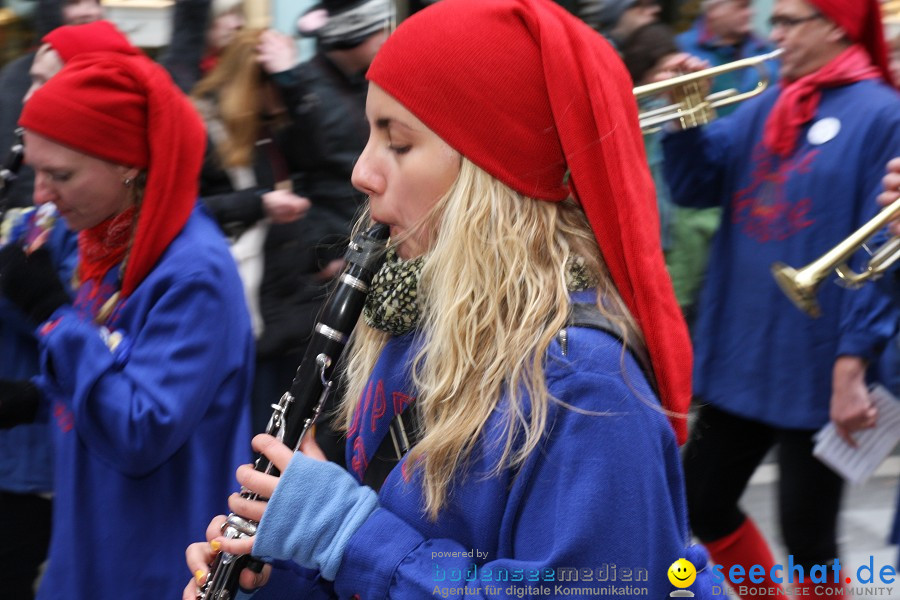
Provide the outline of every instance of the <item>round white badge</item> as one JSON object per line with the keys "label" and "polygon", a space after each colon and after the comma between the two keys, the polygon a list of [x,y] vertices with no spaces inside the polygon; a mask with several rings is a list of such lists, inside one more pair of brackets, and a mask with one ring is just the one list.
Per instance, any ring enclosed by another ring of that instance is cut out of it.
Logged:
{"label": "round white badge", "polygon": [[807,135],[808,142],[813,145],[821,145],[835,138],[841,130],[841,122],[836,118],[832,117],[828,117],[820,120],[813,124],[810,128]]}

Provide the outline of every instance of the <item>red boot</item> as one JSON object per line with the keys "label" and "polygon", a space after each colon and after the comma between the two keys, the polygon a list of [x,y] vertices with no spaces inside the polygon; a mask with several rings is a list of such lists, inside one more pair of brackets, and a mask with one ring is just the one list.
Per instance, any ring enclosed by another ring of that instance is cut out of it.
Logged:
{"label": "red boot", "polygon": [[[780,593],[781,587],[770,580],[769,575],[775,562],[766,540],[756,527],[753,521],[748,517],[734,532],[716,540],[704,543],[714,563],[723,565],[723,573],[728,581],[729,571],[734,564],[744,567],[744,582],[737,584],[728,583],[742,599],[759,600],[768,596],[775,597]],[[765,571],[764,580],[758,584],[750,581],[749,572],[752,565],[760,565]],[[753,590],[741,594],[741,588]]]}

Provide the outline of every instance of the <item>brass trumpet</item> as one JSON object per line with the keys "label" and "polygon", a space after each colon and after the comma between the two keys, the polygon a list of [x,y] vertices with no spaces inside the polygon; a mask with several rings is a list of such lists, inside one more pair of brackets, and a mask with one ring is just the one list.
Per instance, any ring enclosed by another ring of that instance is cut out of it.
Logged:
{"label": "brass trumpet", "polygon": [[900,199],[882,209],[878,214],[833,248],[816,260],[798,270],[779,262],[773,263],[771,270],[779,286],[797,307],[813,317],[821,317],[821,310],[815,297],[818,287],[833,270],[846,287],[852,289],[857,289],[867,282],[879,278],[896,260],[900,259],[900,237],[893,236],[873,253],[864,270],[858,273],[853,271],[847,263],[850,257],[861,248],[865,247],[866,242],[878,231],[900,214]]}
{"label": "brass trumpet", "polygon": [[[644,111],[639,114],[640,127],[645,134],[654,131],[667,122],[678,120],[684,129],[705,124],[715,119],[716,109],[738,103],[761,94],[769,86],[769,74],[765,66],[766,62],[777,57],[783,52],[779,49],[769,53],[736,61],[715,67],[634,88],[633,92],[637,100],[665,93],[672,93],[675,103],[663,107]],[[759,73],[759,81],[754,89],[741,93],[734,88],[705,95],[700,84],[721,74],[754,67]]]}

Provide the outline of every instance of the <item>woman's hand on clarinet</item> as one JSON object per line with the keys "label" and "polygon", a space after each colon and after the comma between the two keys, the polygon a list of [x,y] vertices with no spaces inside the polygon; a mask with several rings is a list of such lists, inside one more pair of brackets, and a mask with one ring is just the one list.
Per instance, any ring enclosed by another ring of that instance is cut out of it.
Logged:
{"label": "woman's hand on clarinet", "polygon": [[[229,508],[233,513],[258,522],[262,519],[267,503],[267,499],[271,497],[278,483],[278,477],[257,471],[252,465],[242,465],[236,470],[237,481],[243,488],[252,492],[264,500],[252,500],[235,493],[230,496],[228,502]],[[286,469],[293,455],[293,451],[275,438],[266,434],[261,434],[254,437],[251,444],[254,451],[261,453],[281,472]],[[221,537],[217,539],[222,543],[222,549],[233,554],[251,554],[253,538],[227,539]]]}
{"label": "woman's hand on clarinet", "polygon": [[[885,207],[900,199],[900,156],[889,161],[886,168],[887,172],[882,181],[883,191],[877,198],[878,204]],[[900,235],[900,217],[896,217],[890,222],[888,227],[891,234],[896,236]]]}
{"label": "woman's hand on clarinet", "polygon": [[[259,434],[252,439],[252,448],[269,459],[279,472],[284,472],[294,455],[294,451],[269,434]],[[279,480],[277,476],[265,474],[254,469],[253,465],[242,465],[237,470],[237,480],[243,488],[251,491],[261,498],[268,499],[274,492]],[[261,522],[268,500],[250,500],[235,492],[228,500],[229,508],[233,513],[257,522]],[[254,538],[228,539],[220,536],[216,539],[221,543],[222,550],[234,554],[251,554]],[[311,435],[307,435],[299,450],[309,457],[322,461],[326,460],[324,454],[314,441]]]}
{"label": "woman's hand on clarinet", "polygon": [[[196,600],[198,591],[205,582],[209,573],[209,566],[221,550],[221,546],[214,540],[221,539],[221,528],[226,519],[226,515],[219,515],[210,522],[206,532],[207,542],[199,542],[189,545],[185,552],[187,565],[194,577],[190,580],[183,592],[183,600]],[[239,577],[239,586],[246,590],[254,590],[266,584],[271,571],[271,566],[265,565],[261,573],[257,573],[249,569],[244,569]]]}
{"label": "woman's hand on clarinet", "polygon": [[[225,515],[219,515],[210,522],[206,532],[207,542],[192,543],[186,550],[186,562],[194,577],[184,589],[183,600],[195,600],[199,588],[206,580],[210,565],[219,552],[224,551],[236,555],[252,554],[254,538],[228,539],[222,536],[222,526],[226,519]],[[286,469],[294,454],[291,449],[270,435],[260,433],[252,441],[252,448],[267,457],[280,473]],[[279,478],[256,471],[252,465],[243,465],[237,469],[237,481],[245,488],[264,498],[272,497]],[[258,522],[262,519],[267,504],[265,500],[249,500],[236,493],[229,498],[229,508],[233,513]],[[239,582],[241,589],[252,590],[262,587],[268,580],[272,568],[266,565],[260,574],[246,568],[241,573]],[[307,435],[300,447],[301,451],[310,458],[325,461],[326,457],[314,440],[313,435]]]}
{"label": "woman's hand on clarinet", "polygon": [[[209,572],[209,566],[219,552],[224,551],[236,555],[244,555],[251,554],[254,538],[228,539],[222,536],[222,526],[226,519],[225,515],[219,515],[210,522],[206,532],[207,542],[192,543],[186,550],[186,562],[194,577],[184,589],[183,600],[195,600],[198,588],[205,582]],[[237,481],[245,488],[264,498],[269,498],[274,491],[278,481],[277,477],[256,471],[252,465],[242,465],[237,470]],[[279,471],[285,470],[294,452],[273,437],[262,433],[252,440],[252,449],[265,455]],[[262,518],[266,505],[264,500],[249,500],[235,493],[228,500],[229,508],[233,513],[258,522]],[[267,582],[271,568],[267,565],[260,574],[246,568],[241,573],[239,582],[242,589],[252,590],[262,586]]]}

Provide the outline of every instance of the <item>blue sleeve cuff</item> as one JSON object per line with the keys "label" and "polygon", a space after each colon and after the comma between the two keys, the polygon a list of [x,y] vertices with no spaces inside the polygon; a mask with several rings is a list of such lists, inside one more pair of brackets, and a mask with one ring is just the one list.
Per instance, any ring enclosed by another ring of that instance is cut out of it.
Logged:
{"label": "blue sleeve cuff", "polygon": [[[51,385],[68,397],[73,397],[77,394],[87,392],[86,388],[93,386],[99,376],[116,363],[116,354],[104,342],[97,327],[93,323],[81,321],[72,305],[66,305],[57,309],[48,320],[41,324],[37,330],[40,347],[40,360],[41,372]],[[127,358],[119,354],[119,359]]]}
{"label": "blue sleeve cuff", "polygon": [[840,356],[857,356],[869,361],[873,361],[878,353],[879,346],[885,341],[869,333],[850,333],[842,335],[837,348],[835,359]]}
{"label": "blue sleeve cuff", "polygon": [[275,559],[291,560],[303,567],[318,569],[324,579],[334,580],[339,569],[349,540],[378,507],[377,494],[370,488],[359,485],[348,472],[338,465],[309,458],[298,452],[282,475],[262,518],[254,541],[253,554],[266,560]]}

